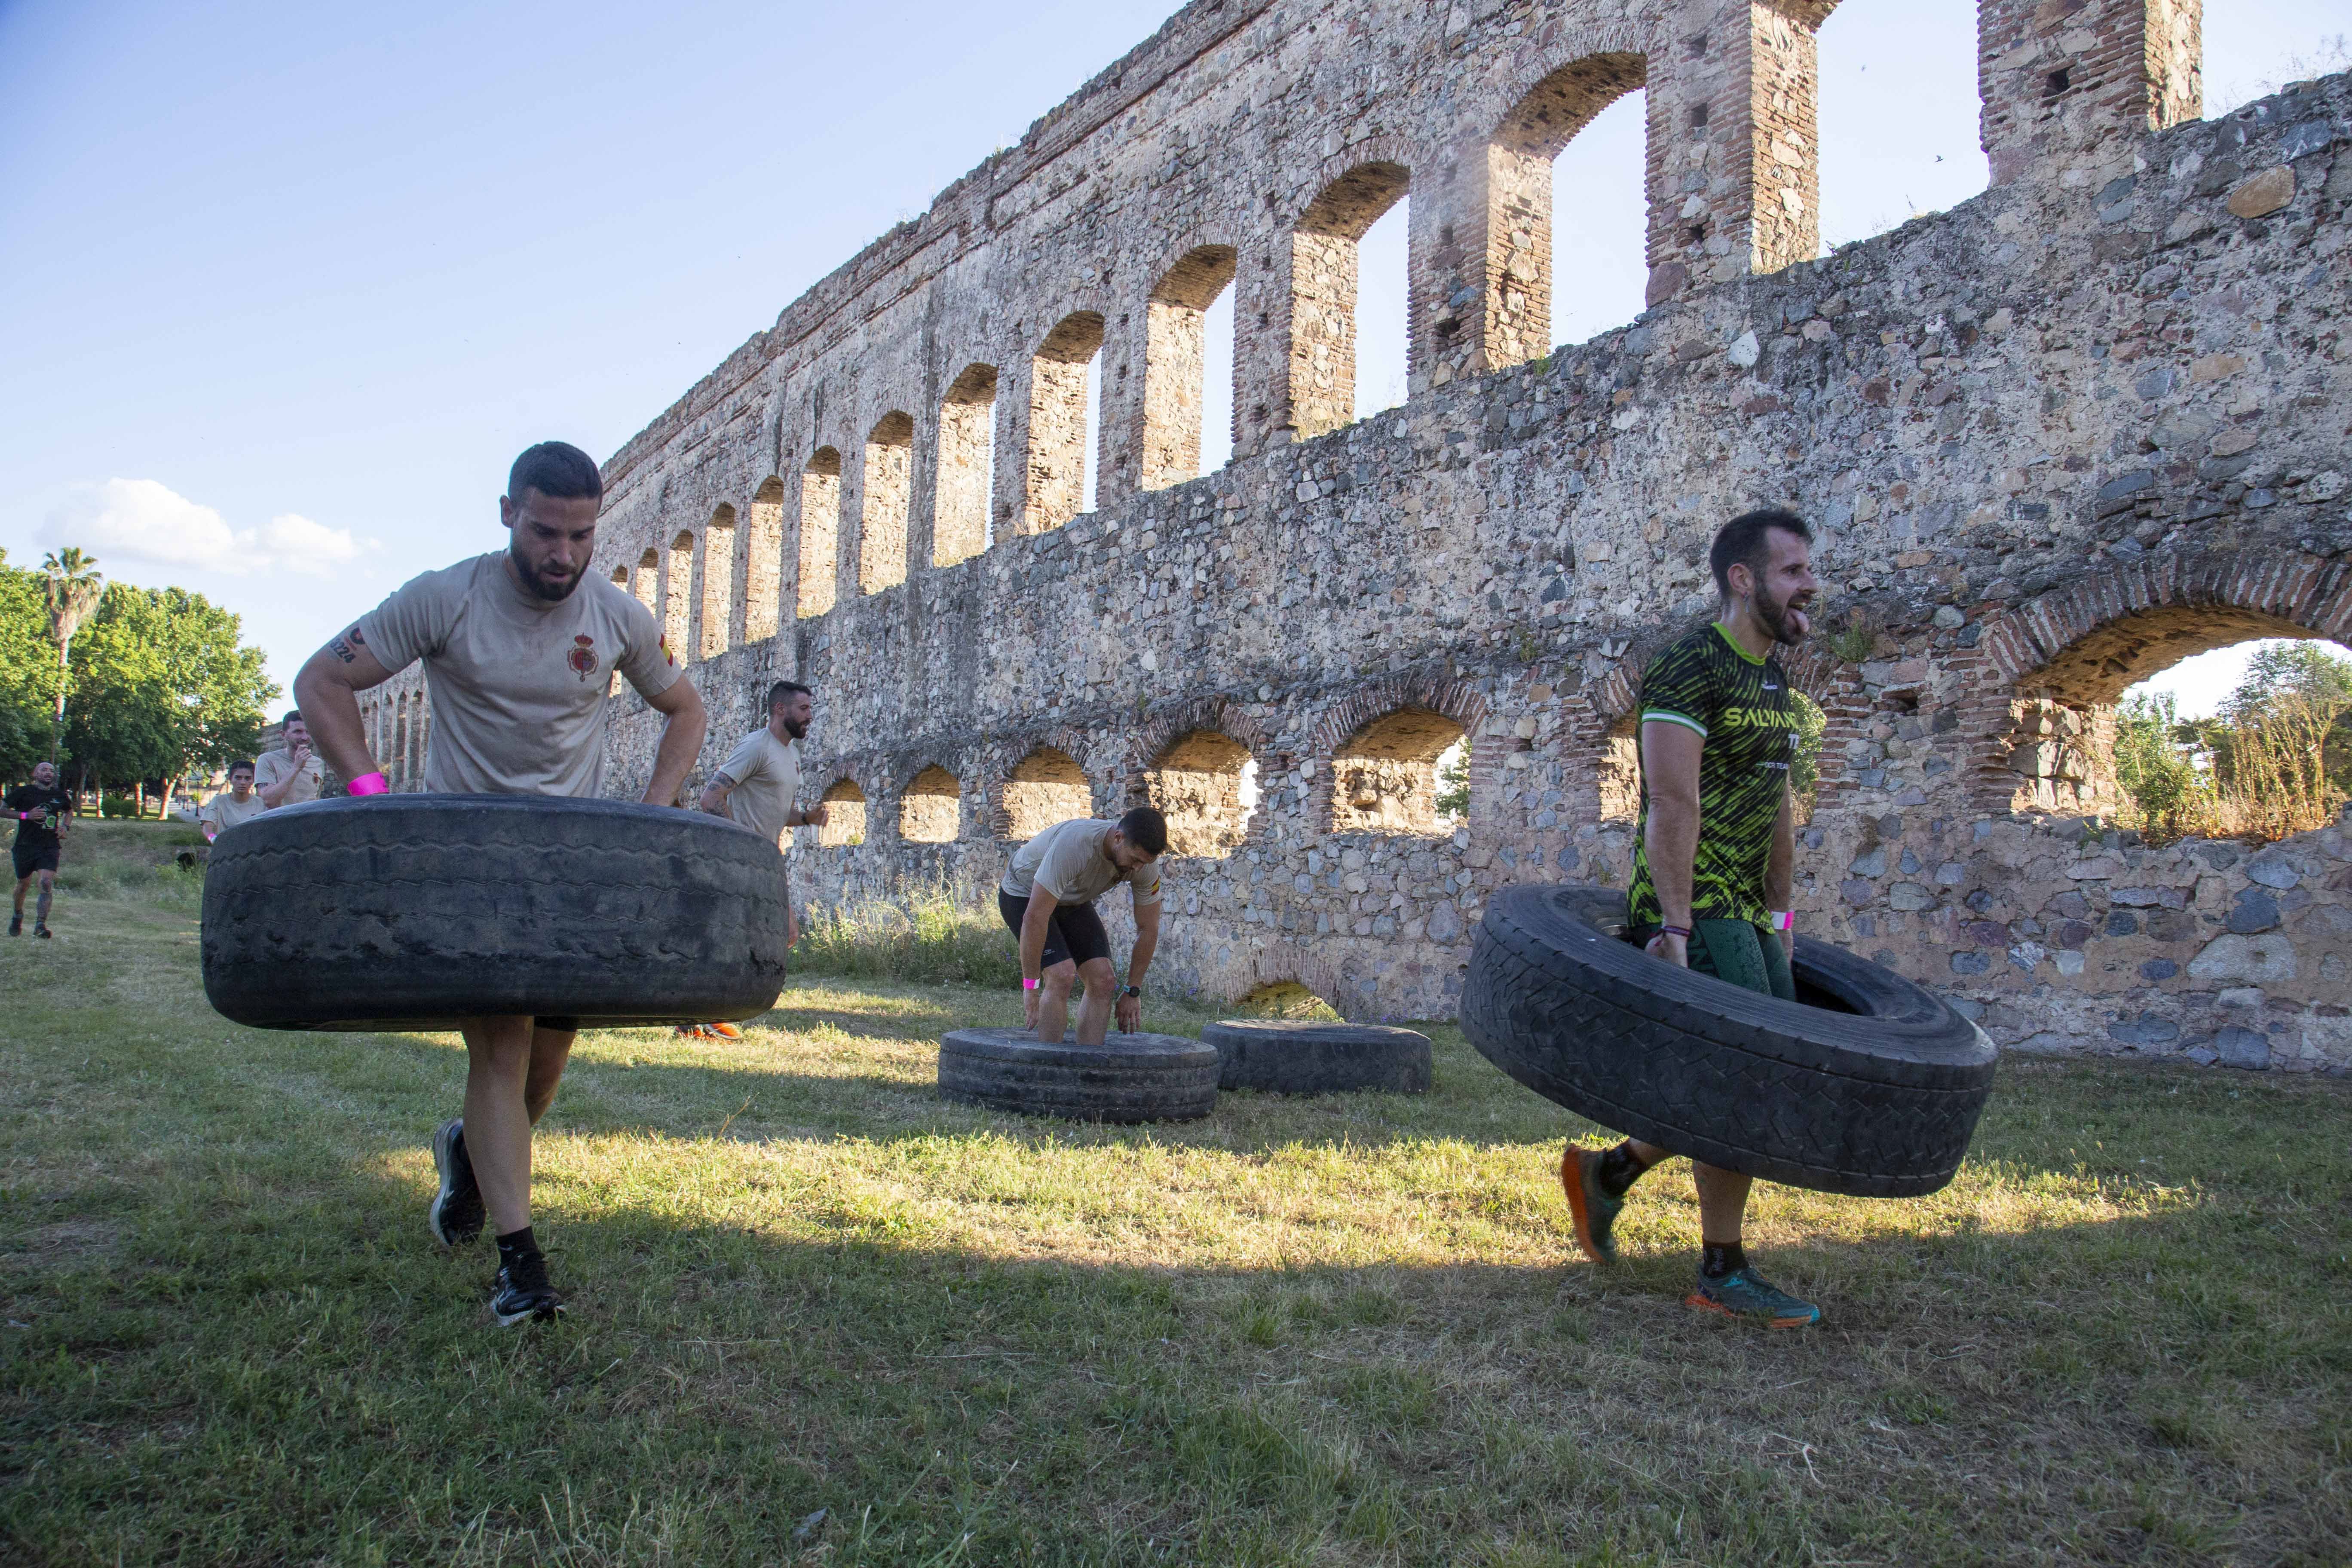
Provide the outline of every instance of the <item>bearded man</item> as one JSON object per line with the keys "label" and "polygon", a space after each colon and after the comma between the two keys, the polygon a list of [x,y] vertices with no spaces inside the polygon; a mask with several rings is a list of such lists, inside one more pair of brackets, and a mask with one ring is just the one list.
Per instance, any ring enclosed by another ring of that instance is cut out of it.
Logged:
{"label": "bearded man", "polygon": [[[1647,667],[1641,695],[1642,807],[1628,905],[1632,935],[1655,957],[1791,1001],[1793,809],[1789,770],[1801,741],[1800,710],[1776,650],[1800,645],[1811,630],[1809,609],[1819,587],[1810,563],[1811,529],[1790,511],[1763,509],[1741,515],[1717,531],[1708,558],[1721,597],[1720,619],[1664,648]],[[1750,1176],[1694,1163],[1704,1245],[1692,1307],[1786,1329],[1818,1322],[1820,1308],[1778,1289],[1749,1268],[1741,1244]],[[1612,1226],[1633,1183],[1670,1152],[1630,1138],[1606,1152],[1568,1146],[1561,1172],[1580,1247],[1598,1263],[1613,1260]]]}

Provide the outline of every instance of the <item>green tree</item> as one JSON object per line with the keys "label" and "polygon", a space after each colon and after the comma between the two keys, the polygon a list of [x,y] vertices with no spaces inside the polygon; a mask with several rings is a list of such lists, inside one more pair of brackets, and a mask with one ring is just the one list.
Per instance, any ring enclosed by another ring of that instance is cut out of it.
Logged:
{"label": "green tree", "polygon": [[[2250,659],[2246,674],[2224,707],[2224,714],[2233,727],[2262,727],[2284,716],[2284,710],[2336,707],[2347,710],[2328,729],[2323,745],[2322,763],[2326,778],[2338,786],[2352,790],[2352,660],[2318,641],[2299,640],[2263,646]],[[2226,775],[2234,766],[2226,740],[2216,750],[2215,767]]]}
{"label": "green tree", "polygon": [[77,629],[97,606],[104,586],[103,575],[98,572],[95,559],[85,555],[78,547],[68,546],[45,557],[42,567],[49,635],[55,647],[58,679],[56,689],[49,760],[58,761],[70,679],[68,650]]}
{"label": "green tree", "polygon": [[2134,802],[2142,830],[2162,842],[2192,831],[2192,823],[2211,795],[2210,777],[2196,764],[2195,753],[2227,742],[2227,725],[2180,721],[2172,692],[2136,696],[2123,705],[2116,717],[2115,758],[2118,784]]}
{"label": "green tree", "polygon": [[173,785],[194,771],[206,771],[254,752],[268,704],[279,689],[264,673],[262,650],[240,645],[240,617],[186,590],[134,588],[110,584],[75,643],[70,676],[78,696],[67,734],[74,757],[107,786],[161,780],[167,801]]}
{"label": "green tree", "polygon": [[48,752],[50,722],[57,672],[47,631],[45,591],[40,574],[7,564],[5,550],[0,548],[0,780],[19,781]]}
{"label": "green tree", "polygon": [[1451,758],[1441,757],[1436,774],[1437,792],[1433,805],[1438,816],[1457,819],[1466,816],[1469,802],[1469,748],[1466,737],[1452,752]]}

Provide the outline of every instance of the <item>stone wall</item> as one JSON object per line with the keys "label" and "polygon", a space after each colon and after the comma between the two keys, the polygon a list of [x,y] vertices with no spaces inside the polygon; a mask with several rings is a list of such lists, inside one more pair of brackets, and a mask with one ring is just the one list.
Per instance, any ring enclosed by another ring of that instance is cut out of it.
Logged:
{"label": "stone wall", "polygon": [[[2272,847],[2137,845],[2091,821],[2115,800],[2104,754],[2123,687],[2189,654],[2260,635],[2352,636],[2345,241],[2352,191],[2352,82],[2309,83],[2211,123],[2195,121],[2198,11],[2184,0],[1986,0],[1979,68],[1994,188],[1961,207],[1817,259],[1811,35],[1827,4],[1284,4],[1204,0],[802,299],[612,459],[599,565],[654,605],[719,614],[685,579],[769,585],[772,607],[731,588],[724,636],[690,669],[715,712],[707,768],[747,729],[777,675],[816,687],[807,793],[857,805],[859,827],[804,831],[793,865],[800,897],[823,908],[887,900],[929,885],[982,900],[1016,837],[1065,812],[1183,801],[1201,826],[1166,868],[1171,911],[1153,983],[1223,998],[1297,980],[1357,1017],[1450,1015],[1476,919],[1498,885],[1624,879],[1631,858],[1634,690],[1647,656],[1712,611],[1703,553],[1719,522],[1756,502],[1789,503],[1821,523],[1824,628],[1791,671],[1828,713],[1818,795],[1800,855],[1801,926],[1945,990],[2008,1045],[2352,1067],[2352,850],[2341,827]],[[1632,326],[1547,355],[1549,189],[1533,166],[1630,86],[1647,89],[1650,310]],[[1343,395],[1355,235],[1409,190],[1410,401],[1355,423]],[[1202,478],[1180,427],[1198,377],[1197,312],[1229,266],[1236,292],[1235,460]],[[642,786],[656,726],[624,690],[609,787]],[[1435,752],[1469,738],[1470,806],[1458,824],[1433,811]],[[877,494],[868,433],[909,420],[905,499]],[[759,530],[711,528],[786,496],[772,561],[735,561]],[[1087,434],[1070,374],[1100,349],[1102,429]],[[994,450],[983,540],[971,528],[979,406]],[[1091,438],[1101,465],[1098,508],[1077,512],[1074,460]],[[1241,762],[1255,763],[1255,809],[1239,823]]]}

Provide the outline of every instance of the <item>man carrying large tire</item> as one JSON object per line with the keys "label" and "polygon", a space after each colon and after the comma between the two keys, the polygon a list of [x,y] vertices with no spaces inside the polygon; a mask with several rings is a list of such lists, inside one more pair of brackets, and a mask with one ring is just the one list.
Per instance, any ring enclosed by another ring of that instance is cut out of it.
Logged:
{"label": "man carrying large tire", "polygon": [[[1069,994],[1075,983],[1084,984],[1076,1045],[1101,1046],[1115,1015],[1122,1033],[1140,1028],[1142,981],[1156,949],[1162,905],[1157,858],[1167,850],[1166,819],[1157,808],[1139,805],[1116,821],[1075,819],[1058,823],[1015,849],[999,889],[1000,913],[1017,939],[1024,997],[1024,1023],[1045,1044],[1060,1043],[1066,1027]],[[1137,931],[1125,985],[1116,984],[1108,934],[1092,904],[1121,881],[1129,883]]]}
{"label": "man carrying large tire", "polygon": [[[436,719],[424,781],[430,792],[590,796],[598,793],[606,725],[608,677],[615,668],[666,721],[644,801],[673,805],[707,731],[708,718],[695,686],[682,679],[651,613],[624,590],[589,572],[601,502],[601,479],[592,459],[568,444],[549,441],[526,450],[513,465],[499,512],[511,535],[508,548],[415,578],[307,661],[295,689],[318,745],[355,796],[383,793],[387,784],[369,754],[356,696],[421,659]],[[491,1222],[500,1257],[490,1308],[501,1326],[552,1317],[563,1310],[531,1227],[529,1203],[532,1127],[551,1105],[577,1027],[569,1016],[475,1017],[461,1026],[469,1059],[463,1116],[442,1126],[433,1141],[441,1185],[427,1215],[434,1237],[446,1246],[471,1241]]]}
{"label": "man carrying large tire", "polygon": [[52,936],[47,922],[53,900],[55,879],[61,860],[61,842],[74,808],[73,795],[58,786],[55,764],[45,761],[35,764],[31,782],[13,789],[6,795],[5,807],[17,825],[11,853],[16,878],[9,936],[21,935],[26,891],[37,880],[35,935],[45,940]]}
{"label": "man carrying large tire", "polygon": [[[1641,692],[1642,805],[1628,906],[1633,935],[1652,955],[1791,1001],[1793,808],[1788,773],[1801,739],[1800,712],[1775,649],[1800,644],[1811,630],[1808,610],[1818,588],[1810,563],[1811,529],[1790,511],[1765,510],[1746,513],[1718,531],[1709,559],[1721,597],[1721,619],[1663,649],[1649,664]],[[1819,1308],[1776,1289],[1748,1267],[1742,1246],[1744,1211],[1752,1183],[1748,1175],[1694,1163],[1704,1242],[1698,1280],[1687,1301],[1693,1307],[1785,1329],[1818,1322]],[[1569,1145],[1561,1172],[1580,1247],[1597,1262],[1614,1258],[1613,1224],[1633,1183],[1671,1152],[1629,1138],[1604,1152]]]}
{"label": "man carrying large tire", "polygon": [[[806,736],[813,716],[813,694],[808,686],[780,679],[768,690],[768,722],[741,738],[701,792],[698,804],[704,813],[721,815],[758,834],[786,852],[793,826],[824,825],[828,812],[822,803],[804,810],[797,804],[800,773],[797,742]],[[680,1026],[679,1033],[723,1038],[740,1038],[740,1029],[730,1022]],[[786,889],[786,949],[797,945],[797,913]]]}

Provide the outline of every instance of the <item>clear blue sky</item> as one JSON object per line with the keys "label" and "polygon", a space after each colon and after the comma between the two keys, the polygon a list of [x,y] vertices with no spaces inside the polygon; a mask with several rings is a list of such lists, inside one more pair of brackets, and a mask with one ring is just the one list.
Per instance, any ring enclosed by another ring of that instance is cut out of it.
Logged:
{"label": "clear blue sky", "polygon": [[[597,3],[357,5],[0,1],[0,544],[22,565],[56,542],[84,542],[120,580],[194,587],[238,610],[282,681],[331,629],[411,574],[499,543],[494,503],[514,451],[556,435],[604,458],[800,292],[1030,123],[1164,20],[1166,0],[1045,0],[984,8],[918,0],[896,9],[692,0],[659,7]],[[1835,243],[1979,189],[1969,7],[1955,0],[1848,0],[1823,32],[1824,232]],[[1559,339],[1578,342],[1639,310],[1639,117],[1627,103],[1570,147],[1560,166],[1601,215],[1561,239]],[[2341,0],[2216,0],[2207,15],[2209,104],[2230,104],[2328,57],[2324,40],[2347,26]],[[1381,332],[1368,331],[1367,397],[1398,379]],[[1384,286],[1379,244],[1366,255],[1367,316],[1399,314]]]}

